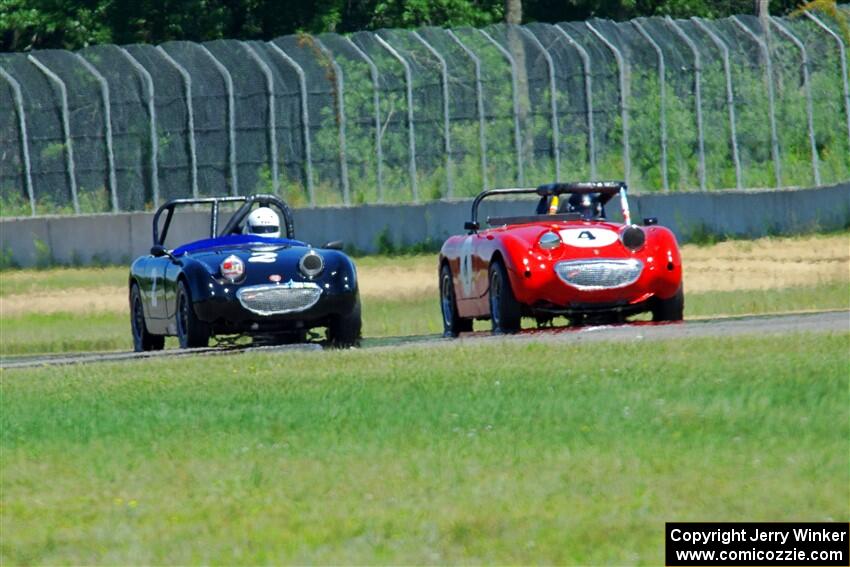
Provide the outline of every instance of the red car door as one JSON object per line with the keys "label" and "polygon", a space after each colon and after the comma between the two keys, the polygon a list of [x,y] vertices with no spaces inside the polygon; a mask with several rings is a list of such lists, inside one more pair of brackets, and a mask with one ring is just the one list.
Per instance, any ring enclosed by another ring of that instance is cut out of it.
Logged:
{"label": "red car door", "polygon": [[461,317],[472,317],[485,316],[489,314],[487,295],[489,287],[488,274],[492,245],[492,237],[485,234],[478,233],[465,236],[459,250],[458,284],[456,288],[456,295],[458,299],[458,312]]}

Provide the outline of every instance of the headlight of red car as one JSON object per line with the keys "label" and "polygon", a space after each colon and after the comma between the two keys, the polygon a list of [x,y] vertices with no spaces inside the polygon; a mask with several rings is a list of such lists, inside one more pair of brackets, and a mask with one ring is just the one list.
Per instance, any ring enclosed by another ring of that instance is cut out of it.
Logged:
{"label": "headlight of red car", "polygon": [[243,262],[237,255],[230,255],[223,260],[220,266],[222,277],[234,283],[240,279],[245,274],[245,267]]}
{"label": "headlight of red car", "polygon": [[554,232],[549,231],[540,236],[538,242],[538,246],[545,250],[552,250],[559,247],[562,243],[560,236]]}
{"label": "headlight of red car", "polygon": [[646,237],[645,232],[639,227],[635,225],[629,225],[621,233],[620,237],[622,242],[625,247],[633,251],[637,251],[645,245]]}

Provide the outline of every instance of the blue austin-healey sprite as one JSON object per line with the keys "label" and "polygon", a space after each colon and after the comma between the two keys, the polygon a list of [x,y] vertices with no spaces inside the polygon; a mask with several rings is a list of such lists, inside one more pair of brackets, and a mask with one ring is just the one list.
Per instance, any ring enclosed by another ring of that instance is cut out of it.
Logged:
{"label": "blue austin-healey sprite", "polygon": [[[302,342],[318,337],[314,329],[325,328],[327,344],[342,347],[357,345],[361,334],[361,313],[356,270],[353,262],[342,250],[341,242],[330,242],[318,248],[296,239],[292,211],[282,199],[271,194],[238,197],[177,199],[167,202],[158,209],[153,218],[153,245],[149,254],[134,260],[129,273],[129,293],[132,335],[136,351],[162,350],[166,336],[177,336],[181,348],[205,347],[216,335],[249,336],[258,344],[282,344]],[[175,240],[182,243],[170,249],[169,244]]]}

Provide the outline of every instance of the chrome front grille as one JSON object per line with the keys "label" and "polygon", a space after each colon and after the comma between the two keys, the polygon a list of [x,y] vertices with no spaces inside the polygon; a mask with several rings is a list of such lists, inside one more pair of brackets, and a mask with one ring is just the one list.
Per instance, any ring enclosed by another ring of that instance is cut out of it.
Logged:
{"label": "chrome front grille", "polygon": [[563,282],[582,290],[594,290],[618,288],[627,286],[635,282],[639,277],[643,268],[643,263],[635,259],[620,260],[608,259],[594,259],[592,260],[582,260],[566,261],[556,264],[555,271]]}
{"label": "chrome front grille", "polygon": [[315,305],[321,296],[322,290],[317,284],[310,282],[290,282],[283,284],[250,286],[239,289],[236,295],[244,308],[259,315],[276,315],[303,311]]}

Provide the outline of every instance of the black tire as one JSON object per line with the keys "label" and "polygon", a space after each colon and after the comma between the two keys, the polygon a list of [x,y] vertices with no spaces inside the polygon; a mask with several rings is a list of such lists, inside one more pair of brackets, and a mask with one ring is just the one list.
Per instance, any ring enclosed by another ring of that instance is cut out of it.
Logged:
{"label": "black tire", "polygon": [[684,296],[683,285],[677,291],[671,298],[665,299],[655,298],[652,305],[652,320],[655,322],[671,322],[683,320],[684,304]]}
{"label": "black tire", "polygon": [[361,306],[358,294],[355,304],[349,313],[341,314],[332,315],[327,329],[327,339],[330,346],[337,348],[343,348],[356,347],[360,345],[362,327]]}
{"label": "black tire", "polygon": [[141,352],[161,350],[164,349],[165,337],[160,335],[154,335],[148,332],[144,316],[144,310],[140,291],[137,283],[132,283],[130,290],[130,309],[131,329],[134,347],[134,352]]}
{"label": "black tire", "polygon": [[198,319],[194,311],[192,300],[188,287],[183,280],[179,280],[178,285],[176,299],[176,323],[178,340],[181,348],[199,348],[208,346],[211,333],[210,325]]}
{"label": "black tire", "polygon": [[443,264],[440,270],[440,294],[444,331],[443,336],[452,338],[456,337],[463,332],[471,332],[473,328],[473,320],[465,318],[460,318],[458,314],[454,290],[453,277],[449,264]]}
{"label": "black tire", "polygon": [[498,259],[491,263],[489,270],[489,301],[493,334],[512,334],[518,332],[521,328],[521,307],[514,297],[506,270],[502,262]]}

